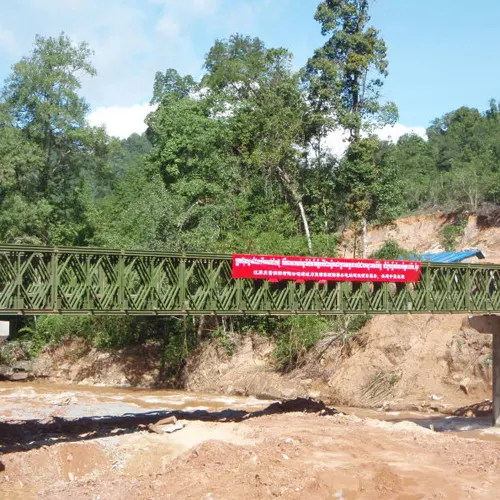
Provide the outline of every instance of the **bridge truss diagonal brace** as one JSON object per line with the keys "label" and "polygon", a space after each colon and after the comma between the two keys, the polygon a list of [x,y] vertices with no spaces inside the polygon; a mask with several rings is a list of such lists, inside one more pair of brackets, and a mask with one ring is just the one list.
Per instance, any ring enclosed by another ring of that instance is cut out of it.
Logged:
{"label": "bridge truss diagonal brace", "polygon": [[494,315],[480,315],[478,316],[469,316],[468,321],[469,325],[479,333],[492,334],[493,338],[492,351],[493,383],[492,405],[493,407],[493,418],[492,425],[496,427],[500,427],[500,316]]}

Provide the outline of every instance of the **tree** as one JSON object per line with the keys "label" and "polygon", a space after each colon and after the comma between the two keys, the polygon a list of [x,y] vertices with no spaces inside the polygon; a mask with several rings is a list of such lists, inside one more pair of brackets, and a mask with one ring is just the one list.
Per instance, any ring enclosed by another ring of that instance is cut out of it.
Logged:
{"label": "tree", "polygon": [[144,133],[140,135],[136,133],[134,133],[127,138],[114,143],[112,148],[109,153],[109,164],[114,176],[115,181],[124,176],[129,169],[134,167],[139,163],[143,164],[144,157],[151,152],[151,144]]}
{"label": "tree", "polygon": [[230,36],[228,40],[216,40],[206,56],[204,67],[207,72],[202,81],[202,85],[207,87],[218,93],[224,93],[225,100],[232,100],[234,105],[244,102],[256,94],[262,86],[268,86],[277,79],[290,74],[291,53],[286,48],[267,48],[262,40],[238,34]]}
{"label": "tree", "polygon": [[[310,100],[315,108],[329,117],[330,128],[340,127],[348,131],[351,151],[341,165],[344,178],[354,177],[367,186],[356,185],[351,197],[355,202],[347,202],[346,208],[353,217],[361,222],[361,229],[363,237],[363,256],[366,256],[366,243],[367,217],[371,206],[370,199],[360,200],[361,193],[370,193],[376,188],[369,185],[375,181],[376,164],[370,164],[370,141],[359,144],[362,140],[361,133],[374,127],[395,123],[397,116],[397,107],[392,103],[380,104],[380,91],[383,84],[383,78],[387,76],[387,51],[385,43],[375,28],[369,25],[369,0],[325,0],[320,3],[314,17],[321,25],[321,33],[330,39],[309,58],[305,72],[305,77],[308,84]],[[358,177],[360,169],[365,173],[364,177]]]}
{"label": "tree", "polygon": [[234,209],[231,202],[233,192],[239,189],[231,159],[228,131],[223,117],[214,117],[214,109],[208,100],[186,97],[179,99],[176,94],[164,96],[158,109],[149,116],[147,135],[152,145],[149,161],[153,173],[159,172],[171,198],[171,232],[177,236],[176,248],[184,250],[215,250],[216,243],[224,232],[225,222],[231,215]]}
{"label": "tree", "polygon": [[251,174],[261,179],[263,174],[272,181],[277,180],[292,208],[300,217],[309,252],[313,252],[312,239],[300,179],[304,164],[303,150],[305,143],[304,117],[307,113],[307,104],[301,91],[299,76],[291,71],[291,54],[284,48],[268,49],[260,39],[234,35],[227,41],[217,41],[208,53],[205,64],[207,72],[201,85],[208,87],[219,100],[222,109],[227,110],[229,126],[232,130],[232,148],[240,164]]}
{"label": "tree", "polygon": [[[5,238],[25,237],[44,243],[75,243],[82,244],[92,231],[90,227],[82,227],[80,215],[71,229],[71,217],[80,212],[82,199],[76,204],[75,192],[85,193],[84,183],[92,184],[92,178],[105,172],[109,141],[103,130],[91,128],[86,124],[87,104],[78,94],[83,76],[94,75],[95,71],[89,61],[91,52],[86,43],[74,45],[66,35],[62,34],[56,38],[37,36],[32,53],[13,66],[12,73],[7,79],[0,95],[3,127],[12,151],[16,150],[16,141],[21,141],[25,146],[24,151],[31,156],[36,151],[37,159],[26,166],[15,169],[19,174],[22,168],[29,169],[29,196],[25,188],[19,189],[19,182],[4,194],[3,210],[8,210],[9,205],[19,208],[20,203],[39,214],[32,219],[37,221],[36,226],[18,226],[18,231],[4,227]],[[62,225],[68,226],[62,232],[57,228]],[[15,197],[17,204],[10,204]]]}
{"label": "tree", "polygon": [[393,160],[397,166],[396,175],[403,185],[405,209],[410,211],[419,209],[424,206],[432,207],[437,205],[439,200],[439,190],[438,173],[436,169],[436,159],[430,142],[415,134],[405,134],[398,141],[392,150]]}
{"label": "tree", "polygon": [[316,50],[312,58],[308,60],[305,75],[309,85],[311,99],[314,104],[332,116],[332,124],[348,130],[351,141],[359,140],[362,129],[370,125],[382,126],[397,121],[397,107],[392,103],[380,104],[380,92],[388,66],[386,45],[376,29],[368,24],[370,20],[369,11],[370,0],[327,0],[320,3],[314,17],[321,25],[321,34],[330,37],[323,47]]}
{"label": "tree", "polygon": [[[386,223],[398,216],[402,205],[402,185],[396,181],[396,169],[387,145],[374,137],[353,141],[341,163],[348,163],[348,169],[341,164],[339,175],[339,186],[345,193],[345,204],[350,214],[359,220],[371,219],[380,223]],[[366,227],[365,223],[362,227],[363,249],[363,258],[366,258]]]}
{"label": "tree", "polygon": [[196,83],[193,78],[189,75],[182,77],[179,74],[175,69],[170,68],[166,70],[165,74],[158,72],[155,75],[153,89],[153,96],[150,102],[152,104],[160,104],[164,96],[168,95],[180,99],[188,96],[192,91],[196,89]]}
{"label": "tree", "polygon": [[0,234],[4,241],[16,243],[37,243],[42,236],[46,220],[50,212],[50,205],[38,194],[38,173],[44,164],[44,156],[41,148],[27,140],[21,131],[13,127],[3,126],[0,131]]}
{"label": "tree", "polygon": [[490,109],[485,113],[480,113],[477,109],[462,107],[433,121],[427,132],[436,163],[436,176],[439,180],[440,190],[440,203],[453,209],[466,208],[470,210],[476,210],[480,202],[489,199],[490,194],[495,192],[490,189],[497,184],[498,175],[500,164],[500,142],[498,138],[500,131],[500,121],[494,109],[494,104],[490,102]]}
{"label": "tree", "polygon": [[96,231],[92,242],[100,246],[115,248],[146,249],[179,249],[179,244],[177,231],[172,231],[173,221],[172,198],[169,194],[159,174],[151,175],[147,172],[145,156],[136,158],[135,163],[129,162],[128,167],[120,177],[114,186],[111,192],[99,201],[95,217]]}

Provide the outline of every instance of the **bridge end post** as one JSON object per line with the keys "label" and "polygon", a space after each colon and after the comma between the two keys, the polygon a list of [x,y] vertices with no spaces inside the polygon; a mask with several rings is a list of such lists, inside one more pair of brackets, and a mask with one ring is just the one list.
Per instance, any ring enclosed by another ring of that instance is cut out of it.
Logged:
{"label": "bridge end post", "polygon": [[469,325],[478,332],[481,333],[492,334],[493,338],[492,351],[493,385],[492,403],[493,409],[493,418],[492,425],[500,428],[500,316],[494,315],[485,315],[483,316],[469,316],[468,321]]}
{"label": "bridge end post", "polygon": [[6,340],[9,335],[10,331],[10,321],[1,320],[0,323],[0,345],[4,341]]}

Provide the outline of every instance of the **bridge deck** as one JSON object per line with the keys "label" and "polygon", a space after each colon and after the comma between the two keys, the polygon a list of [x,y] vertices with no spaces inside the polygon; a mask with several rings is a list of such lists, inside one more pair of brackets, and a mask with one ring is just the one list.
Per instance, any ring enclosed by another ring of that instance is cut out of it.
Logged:
{"label": "bridge deck", "polygon": [[423,263],[420,282],[407,284],[379,283],[331,282],[326,283],[285,281],[271,283],[265,280],[234,280],[231,271],[232,260],[230,255],[203,254],[186,254],[82,248],[64,248],[0,245],[0,315],[27,314],[76,314],[189,315],[216,314],[225,315],[358,314],[435,313],[500,313],[500,266],[489,264],[441,264]]}

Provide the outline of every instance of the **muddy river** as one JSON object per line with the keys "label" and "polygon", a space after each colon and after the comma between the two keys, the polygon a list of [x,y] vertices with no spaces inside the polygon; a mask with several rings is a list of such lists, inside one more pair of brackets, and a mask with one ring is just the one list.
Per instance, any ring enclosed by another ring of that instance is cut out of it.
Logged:
{"label": "muddy river", "polygon": [[[194,412],[219,412],[225,410],[233,410],[237,412],[255,412],[266,409],[273,401],[246,397],[229,396],[160,389],[156,390],[97,386],[59,385],[40,382],[0,382],[0,422],[36,420],[41,420],[53,417],[63,417],[67,419],[75,419],[83,417],[96,418],[126,416],[145,414],[166,413],[173,411]],[[394,422],[409,421],[439,432],[448,432],[463,436],[489,440],[500,440],[500,429],[491,428],[491,417],[461,417],[415,412],[387,412],[368,409],[338,406],[336,409],[348,415],[354,415],[360,418]]]}

